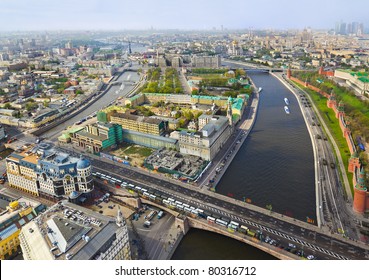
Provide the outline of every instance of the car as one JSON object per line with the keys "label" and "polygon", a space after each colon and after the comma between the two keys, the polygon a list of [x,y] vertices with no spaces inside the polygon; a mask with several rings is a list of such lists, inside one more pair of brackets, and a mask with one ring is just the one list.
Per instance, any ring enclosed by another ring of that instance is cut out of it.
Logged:
{"label": "car", "polygon": [[277,244],[279,243],[275,240],[274,239],[270,240],[269,244],[275,246],[279,245]]}
{"label": "car", "polygon": [[315,258],[316,257],[312,255],[308,255],[307,258],[309,260],[314,260]]}
{"label": "car", "polygon": [[296,247],[297,246],[292,243],[289,243],[288,245],[290,248],[294,248],[295,250]]}
{"label": "car", "polygon": [[300,250],[298,250],[295,254],[301,257],[303,257],[303,252]]}

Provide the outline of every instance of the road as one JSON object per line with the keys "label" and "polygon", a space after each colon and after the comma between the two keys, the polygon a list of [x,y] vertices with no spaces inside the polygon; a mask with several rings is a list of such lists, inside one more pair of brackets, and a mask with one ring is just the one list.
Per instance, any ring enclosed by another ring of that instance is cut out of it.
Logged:
{"label": "road", "polygon": [[138,82],[139,80],[139,74],[136,72],[124,72],[117,80],[118,82],[122,82],[122,84],[118,84],[111,87],[109,91],[102,96],[99,100],[74,117],[59,125],[49,130],[41,136],[51,141],[55,141],[60,136],[61,132],[78,121],[109,105],[113,103],[117,98],[126,96],[134,87],[135,85],[131,83],[126,83],[127,81]]}
{"label": "road", "polygon": [[[313,140],[317,149],[317,179],[318,191],[321,198],[317,204],[319,209],[317,215],[321,215],[323,224],[329,227],[330,231],[335,233],[340,232],[353,239],[358,239],[358,234],[356,228],[358,223],[357,218],[348,208],[353,206],[346,202],[346,197],[339,175],[334,152],[331,143],[335,142],[324,122],[321,116],[318,117],[316,106],[308,106],[313,102],[307,93],[293,86],[288,88],[299,97],[299,102],[307,120],[307,125],[313,134]],[[287,82],[285,75],[279,74],[274,74]],[[327,141],[329,137],[330,141]],[[324,130],[322,128],[323,124]]]}
{"label": "road", "polygon": [[[121,165],[108,162],[94,157],[90,157],[94,170],[107,174],[146,188],[151,193],[157,192],[205,210],[211,213],[215,216],[227,218],[264,231],[281,241],[285,244],[291,241],[298,245],[303,246],[305,251],[322,259],[346,259],[364,259],[368,258],[367,253],[369,247],[361,243],[343,239],[340,235],[336,235],[322,232],[318,227],[297,221],[293,222],[292,220],[275,213],[269,213],[264,209],[253,206],[240,201],[198,188],[180,186],[170,182],[129,169]],[[74,156],[78,156],[77,152]]]}

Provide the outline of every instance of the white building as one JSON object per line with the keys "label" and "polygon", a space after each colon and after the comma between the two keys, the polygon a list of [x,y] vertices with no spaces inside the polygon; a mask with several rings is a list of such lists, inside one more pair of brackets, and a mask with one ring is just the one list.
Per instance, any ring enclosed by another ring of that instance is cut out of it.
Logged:
{"label": "white building", "polygon": [[65,201],[60,201],[44,213],[40,214],[37,218],[23,227],[19,237],[24,260],[127,260],[131,259],[131,255],[128,232],[125,220],[119,208],[117,218],[115,219],[99,214],[93,211]]}
{"label": "white building", "polygon": [[224,116],[217,116],[213,115],[208,118],[208,117],[199,118],[199,122],[200,130],[197,132],[193,132],[181,131],[179,134],[179,142],[180,152],[184,154],[188,154],[198,156],[206,160],[212,160],[219,151],[223,146],[228,139],[231,134],[232,130],[229,124],[229,119]]}

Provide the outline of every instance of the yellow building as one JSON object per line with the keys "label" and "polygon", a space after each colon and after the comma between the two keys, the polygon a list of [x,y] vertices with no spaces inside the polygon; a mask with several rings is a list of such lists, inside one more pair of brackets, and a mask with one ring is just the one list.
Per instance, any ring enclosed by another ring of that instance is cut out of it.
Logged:
{"label": "yellow building", "polygon": [[[3,210],[0,216],[0,260],[8,259],[18,253],[20,244],[19,235],[23,226],[33,219],[42,208],[40,203],[34,202],[27,199],[22,198],[18,201],[13,201],[9,203],[5,210]],[[1,193],[1,200],[7,200],[13,199]]]}
{"label": "yellow building", "polygon": [[115,123],[121,125],[123,129],[136,131],[144,133],[152,134],[157,135],[162,135],[167,129],[167,122],[157,119],[141,116],[130,114],[114,113],[116,114],[111,115],[110,119],[111,123]]}

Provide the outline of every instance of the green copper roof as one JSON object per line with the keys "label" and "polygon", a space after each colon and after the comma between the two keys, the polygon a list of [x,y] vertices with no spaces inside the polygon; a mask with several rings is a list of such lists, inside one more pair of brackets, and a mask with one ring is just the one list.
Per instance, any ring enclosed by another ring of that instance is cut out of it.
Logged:
{"label": "green copper roof", "polygon": [[369,83],[369,78],[367,77],[359,77],[358,80],[362,81],[364,83]]}
{"label": "green copper roof", "polygon": [[239,110],[241,110],[243,106],[243,100],[240,98],[235,98],[233,101],[232,108]]}

